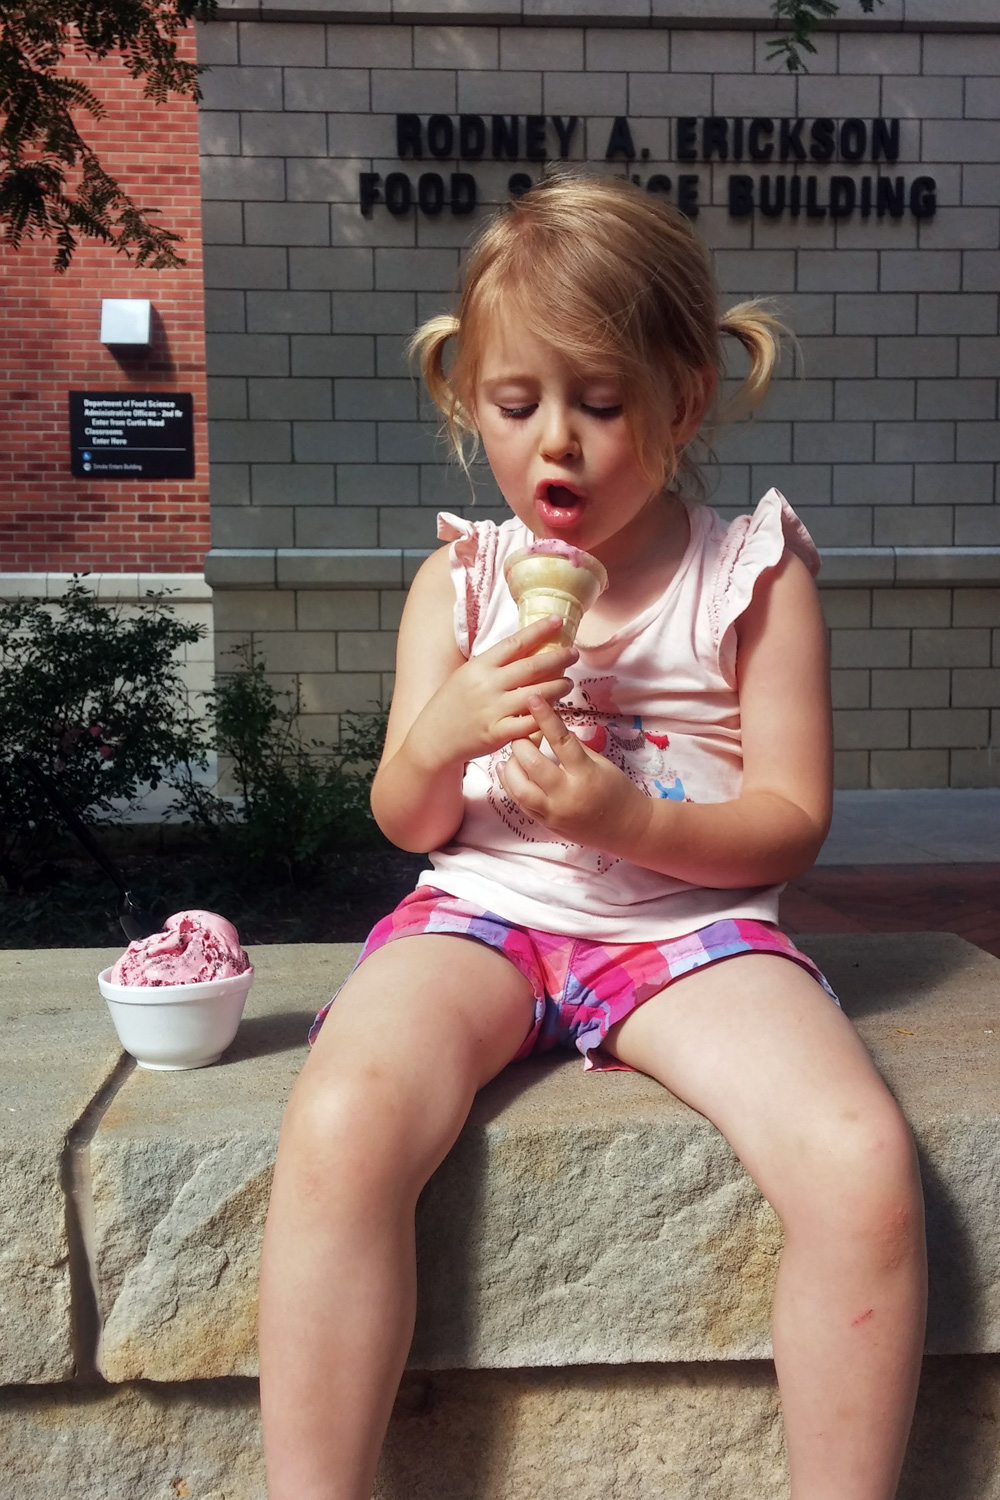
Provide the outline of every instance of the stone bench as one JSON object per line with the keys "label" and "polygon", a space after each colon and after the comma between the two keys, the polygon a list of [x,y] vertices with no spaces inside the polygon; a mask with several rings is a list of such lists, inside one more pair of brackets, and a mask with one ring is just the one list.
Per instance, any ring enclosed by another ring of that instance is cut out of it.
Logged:
{"label": "stone bench", "polygon": [[[413,1348],[384,1455],[377,1492],[386,1500],[581,1500],[662,1496],[666,1500],[774,1500],[787,1494],[777,1398],[768,1361],[768,1318],[781,1229],[719,1134],[703,1119],[641,1075],[588,1074],[575,1059],[516,1064],[482,1093],[456,1147],[427,1188],[419,1208],[420,1308]],[[257,978],[237,1041],[217,1068],[165,1075],[138,1070],[119,1050],[94,976],[115,954],[91,950],[0,954],[4,1148],[0,1166],[0,1429],[5,1457],[0,1491],[14,1500],[265,1500],[256,1416],[255,1289],[260,1235],[281,1114],[303,1058],[310,1017],[351,966],[353,945],[295,945],[255,949]],[[830,978],[912,1124],[921,1151],[932,1267],[928,1357],[904,1485],[905,1500],[1000,1500],[1000,963],[953,936],[908,934],[803,940]]]}

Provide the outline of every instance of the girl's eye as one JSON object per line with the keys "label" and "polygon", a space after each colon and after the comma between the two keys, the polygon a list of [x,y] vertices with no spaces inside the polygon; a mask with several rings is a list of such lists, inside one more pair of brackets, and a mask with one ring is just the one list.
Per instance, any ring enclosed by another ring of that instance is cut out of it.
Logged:
{"label": "girl's eye", "polygon": [[[621,415],[623,408],[621,403],[606,406],[602,406],[586,403],[581,403],[581,409],[589,415],[593,416],[600,420],[611,420]],[[533,414],[537,408],[537,403],[531,403],[526,405],[514,407],[498,406],[498,410],[502,418],[513,420],[523,420]]]}

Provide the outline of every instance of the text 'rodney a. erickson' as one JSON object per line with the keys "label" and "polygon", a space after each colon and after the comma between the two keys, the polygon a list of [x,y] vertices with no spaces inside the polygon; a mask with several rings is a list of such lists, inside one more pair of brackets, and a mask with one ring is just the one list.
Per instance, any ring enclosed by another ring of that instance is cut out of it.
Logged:
{"label": "text 'rodney a. erickson'", "polygon": [[[881,170],[899,161],[900,147],[899,119],[734,117],[677,117],[674,128],[674,159],[679,163],[697,162],[766,165],[771,169],[755,177],[746,172],[729,173],[725,200],[731,217],[746,217],[757,211],[767,217],[846,218],[857,212],[861,218],[931,217],[937,209],[935,179],[921,175],[910,180]],[[460,169],[461,162],[543,162],[571,157],[582,123],[580,116],[435,114],[425,117],[409,113],[396,115],[396,149],[400,161],[453,161],[459,169],[446,174],[436,170],[359,173],[359,207],[367,218],[380,203],[396,218],[417,209],[429,216],[472,213],[480,198],[474,174]],[[684,213],[696,217],[702,200],[700,174],[682,170],[674,178],[659,171],[632,172],[634,164],[651,162],[653,151],[639,144],[643,122],[615,116],[600,143],[590,142],[585,156],[623,164],[636,185],[671,198]],[[871,162],[876,171],[862,175],[809,173],[808,168],[838,162],[854,165]],[[505,190],[516,198],[536,181],[528,171],[512,172]],[[788,171],[773,170],[787,163]]]}

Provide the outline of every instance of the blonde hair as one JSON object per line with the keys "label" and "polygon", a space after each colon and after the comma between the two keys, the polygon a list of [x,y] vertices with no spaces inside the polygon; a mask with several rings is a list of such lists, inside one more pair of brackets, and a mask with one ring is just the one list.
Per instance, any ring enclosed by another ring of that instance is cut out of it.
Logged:
{"label": "blonde hair", "polygon": [[[669,486],[683,473],[699,483],[695,450],[700,429],[710,432],[721,422],[753,410],[762,401],[778,358],[783,327],[760,301],[743,302],[720,317],[710,254],[683,215],[656,197],[624,181],[560,174],[549,176],[495,216],[481,231],[468,258],[457,314],[436,316],[420,326],[409,342],[430,394],[443,415],[452,448],[466,471],[479,446],[473,407],[483,351],[499,316],[519,315],[576,369],[614,374],[621,382],[625,415],[642,468],[655,486]],[[722,334],[736,338],[750,356],[750,371],[737,393],[720,412],[719,389],[724,370]]]}

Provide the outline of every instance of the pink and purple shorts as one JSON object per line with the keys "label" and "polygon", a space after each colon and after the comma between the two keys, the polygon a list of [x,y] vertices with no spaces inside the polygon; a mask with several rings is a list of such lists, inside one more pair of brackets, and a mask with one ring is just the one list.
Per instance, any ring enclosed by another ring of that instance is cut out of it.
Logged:
{"label": "pink and purple shorts", "polygon": [[[453,934],[480,942],[501,952],[531,983],[535,1000],[534,1023],[516,1058],[561,1047],[576,1047],[584,1056],[586,1069],[621,1067],[598,1050],[611,1027],[678,978],[727,958],[750,952],[765,952],[787,957],[807,970],[837,1004],[837,997],[816,965],[777,928],[755,920],[735,918],[715,922],[688,934],[658,943],[611,944],[553,934],[513,924],[493,913],[431,887],[420,886],[372,929],[354,968],[379,948],[398,938],[424,934]],[[333,1001],[318,1013],[308,1035],[313,1043]]]}

